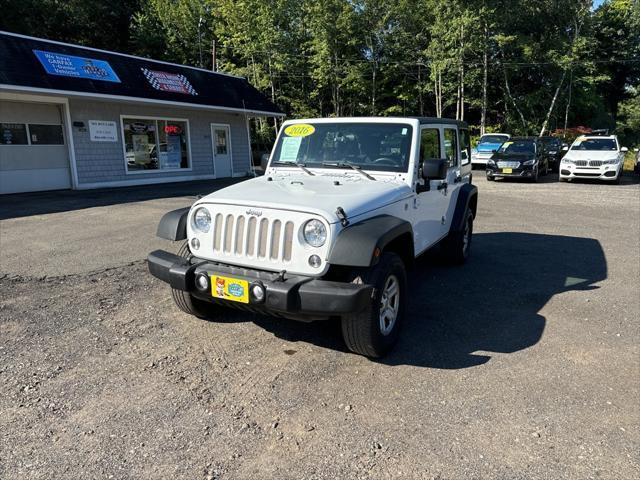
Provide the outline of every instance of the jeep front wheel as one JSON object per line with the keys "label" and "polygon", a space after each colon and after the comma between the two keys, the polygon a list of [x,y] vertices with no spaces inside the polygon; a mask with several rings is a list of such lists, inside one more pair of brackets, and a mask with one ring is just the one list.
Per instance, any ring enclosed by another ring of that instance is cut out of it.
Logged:
{"label": "jeep front wheel", "polygon": [[[216,305],[201,300],[196,298],[188,292],[171,288],[171,292],[174,302],[179,309],[186,313],[197,317],[203,319],[211,318],[215,312],[216,308]],[[188,242],[185,242],[176,254],[186,259],[190,259],[192,256],[188,246]]]}
{"label": "jeep front wheel", "polygon": [[393,347],[397,340],[400,328],[404,315],[406,300],[406,273],[404,264],[400,257],[392,252],[383,253],[378,264],[362,271],[353,273],[352,283],[370,284],[374,287],[373,294],[370,302],[363,311],[347,315],[342,318],[342,331],[344,340],[348,348],[355,353],[374,358],[382,357]]}

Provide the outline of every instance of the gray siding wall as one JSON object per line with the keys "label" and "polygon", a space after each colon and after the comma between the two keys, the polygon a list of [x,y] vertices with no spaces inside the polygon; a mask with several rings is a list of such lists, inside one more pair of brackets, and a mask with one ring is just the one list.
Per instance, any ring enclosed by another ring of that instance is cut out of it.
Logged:
{"label": "gray siding wall", "polygon": [[[245,118],[243,114],[224,113],[204,110],[112,102],[100,102],[93,100],[69,99],[71,122],[84,122],[86,132],[76,127],[72,127],[79,186],[89,183],[156,180],[166,177],[174,179],[178,177],[211,177],[215,174],[214,167],[210,123],[230,124],[233,168],[234,176],[243,176],[250,168],[250,155]],[[152,171],[148,173],[126,174],[120,115],[129,117],[146,116],[188,119],[191,154],[191,170]],[[117,125],[118,142],[90,142],[88,120],[114,121]]]}

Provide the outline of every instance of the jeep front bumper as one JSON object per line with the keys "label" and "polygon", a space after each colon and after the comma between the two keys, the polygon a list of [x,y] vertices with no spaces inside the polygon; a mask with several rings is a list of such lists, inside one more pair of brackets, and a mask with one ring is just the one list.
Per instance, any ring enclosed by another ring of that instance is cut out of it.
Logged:
{"label": "jeep front bumper", "polygon": [[[322,280],[311,277],[276,273],[243,268],[196,258],[190,260],[162,250],[157,250],[150,253],[147,260],[150,274],[169,284],[172,288],[188,292],[199,299],[231,307],[242,308],[299,320],[313,320],[362,311],[371,300],[373,287],[369,285]],[[212,292],[208,289],[204,291],[197,289],[195,279],[200,274],[205,274],[209,279],[213,275],[221,275],[247,281],[250,285],[259,284],[263,286],[265,293],[264,298],[260,302],[250,294],[248,304],[242,304],[213,297]]]}

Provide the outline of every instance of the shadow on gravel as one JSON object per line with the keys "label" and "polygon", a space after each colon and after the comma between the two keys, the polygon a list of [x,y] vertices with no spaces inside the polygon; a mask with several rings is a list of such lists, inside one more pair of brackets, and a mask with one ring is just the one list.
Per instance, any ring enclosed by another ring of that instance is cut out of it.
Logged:
{"label": "shadow on gravel", "polygon": [[568,291],[596,289],[594,284],[607,278],[607,263],[601,244],[593,239],[562,236],[506,232],[474,235],[472,259],[464,266],[455,268],[439,266],[435,253],[420,259],[410,277],[413,295],[409,305],[408,320],[397,348],[381,362],[391,365],[405,364],[444,369],[466,368],[486,363],[491,359],[490,353],[513,353],[535,345],[541,339],[547,320],[538,313],[553,296]]}
{"label": "shadow on gravel", "polygon": [[[586,238],[522,233],[488,233],[474,235],[472,259],[462,267],[442,266],[438,259],[437,249],[419,259],[415,269],[409,274],[410,296],[406,320],[398,345],[390,354],[378,362],[389,365],[408,365],[445,369],[461,369],[483,364],[491,360],[491,353],[513,353],[535,345],[541,339],[547,320],[538,313],[553,296],[564,292],[597,289],[594,284],[607,278],[607,265],[604,253],[598,241]],[[339,322],[335,321],[308,324],[257,316],[252,320],[278,337],[290,341],[302,341],[341,351],[347,351],[341,339]]]}
{"label": "shadow on gravel", "polygon": [[95,207],[114,205],[165,198],[205,195],[217,190],[246,179],[242,178],[225,178],[225,179],[127,187],[90,190],[65,190],[1,195],[0,200],[0,220],[37,215],[77,210]]}

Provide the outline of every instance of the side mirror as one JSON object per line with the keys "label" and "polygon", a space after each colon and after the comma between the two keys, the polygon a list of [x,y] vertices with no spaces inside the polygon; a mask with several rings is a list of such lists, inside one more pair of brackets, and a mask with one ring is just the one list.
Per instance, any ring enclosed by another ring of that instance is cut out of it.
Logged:
{"label": "side mirror", "polygon": [[564,151],[568,151],[569,149],[570,148],[566,145],[563,145],[562,150]]}
{"label": "side mirror", "polygon": [[422,176],[426,181],[433,180],[445,180],[447,173],[447,161],[444,159],[427,159],[423,162],[422,171]]}
{"label": "side mirror", "polygon": [[262,154],[261,157],[260,164],[264,172],[266,170],[269,160],[270,155],[266,153],[264,154]]}
{"label": "side mirror", "polygon": [[626,147],[622,147],[620,151],[624,153],[628,152],[628,148]]}
{"label": "side mirror", "polygon": [[493,153],[497,153],[498,150],[496,149],[492,149],[491,152]]}
{"label": "side mirror", "polygon": [[634,148],[634,152],[639,152],[640,150],[639,148]]}

